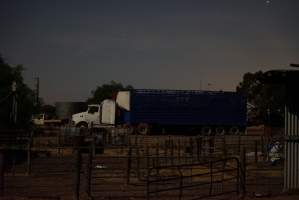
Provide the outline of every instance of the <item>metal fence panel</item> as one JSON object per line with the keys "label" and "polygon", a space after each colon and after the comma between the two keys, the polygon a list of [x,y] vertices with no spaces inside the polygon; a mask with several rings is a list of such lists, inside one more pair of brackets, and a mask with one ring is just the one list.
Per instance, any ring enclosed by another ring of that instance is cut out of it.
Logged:
{"label": "metal fence panel", "polygon": [[298,189],[299,187],[299,156],[298,158],[299,152],[299,142],[298,144],[299,138],[299,111],[298,106],[298,102],[297,102],[294,97],[292,100],[289,100],[286,106],[285,111],[285,158],[284,181],[284,189],[287,190],[291,190]]}

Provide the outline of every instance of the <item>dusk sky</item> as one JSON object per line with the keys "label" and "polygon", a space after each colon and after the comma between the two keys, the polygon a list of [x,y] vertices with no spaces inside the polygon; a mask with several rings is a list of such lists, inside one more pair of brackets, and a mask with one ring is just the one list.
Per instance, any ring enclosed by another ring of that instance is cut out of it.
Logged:
{"label": "dusk sky", "polygon": [[299,63],[299,0],[193,0],[150,0],[146,1],[116,0],[75,1],[57,0],[0,0],[0,52],[7,62],[14,65],[21,64],[27,69],[24,73],[26,83],[33,87],[34,76],[40,77],[40,94],[46,103],[53,103],[57,101],[84,101],[91,95],[91,91],[98,85],[114,80],[125,85],[129,84],[136,88],[185,89],[234,90],[245,72],[255,72],[259,70],[280,69],[288,69],[289,63]]}

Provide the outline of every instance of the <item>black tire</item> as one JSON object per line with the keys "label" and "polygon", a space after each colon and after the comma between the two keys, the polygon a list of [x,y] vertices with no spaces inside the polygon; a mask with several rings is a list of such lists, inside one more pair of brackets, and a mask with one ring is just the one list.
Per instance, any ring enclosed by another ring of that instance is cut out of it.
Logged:
{"label": "black tire", "polygon": [[145,123],[140,123],[137,128],[137,132],[138,134],[145,135],[149,134],[149,125]]}
{"label": "black tire", "polygon": [[216,135],[225,135],[225,131],[226,132],[224,127],[216,127],[215,131]]}
{"label": "black tire", "polygon": [[230,128],[229,133],[233,135],[238,135],[240,131],[239,127],[235,126],[234,126]]}
{"label": "black tire", "polygon": [[205,127],[202,127],[201,130],[201,134],[207,136],[211,135],[212,134],[212,130],[211,127],[207,127],[209,126]]}
{"label": "black tire", "polygon": [[75,126],[78,128],[88,128],[88,124],[85,122],[80,122]]}
{"label": "black tire", "polygon": [[126,132],[130,135],[134,134],[134,130],[135,131],[133,126],[128,124],[126,124],[122,126],[124,127],[122,128],[126,129]]}

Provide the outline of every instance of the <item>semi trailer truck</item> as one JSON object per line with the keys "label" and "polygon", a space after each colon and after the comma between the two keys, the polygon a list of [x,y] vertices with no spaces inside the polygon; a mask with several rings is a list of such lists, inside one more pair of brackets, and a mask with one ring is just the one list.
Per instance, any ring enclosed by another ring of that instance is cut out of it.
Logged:
{"label": "semi trailer truck", "polygon": [[99,104],[88,105],[87,112],[78,113],[72,116],[73,124],[78,127],[89,127],[91,126],[103,128],[108,127],[126,127],[139,134],[147,134],[154,130],[158,132],[172,129],[193,130],[201,134],[224,134],[229,132],[235,134],[244,129],[247,121],[246,108],[246,99],[241,95],[235,92],[184,90],[160,90],[137,89],[128,91],[119,91],[114,99],[107,99]]}

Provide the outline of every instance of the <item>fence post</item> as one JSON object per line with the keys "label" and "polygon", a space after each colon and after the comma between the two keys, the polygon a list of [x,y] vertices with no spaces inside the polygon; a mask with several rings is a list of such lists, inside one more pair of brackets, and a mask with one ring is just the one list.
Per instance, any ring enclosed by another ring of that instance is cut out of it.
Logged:
{"label": "fence post", "polygon": [[193,144],[193,138],[191,137],[189,141],[190,143],[190,147],[189,147],[191,159],[191,164],[193,164],[193,154],[194,148],[193,150],[194,145]]}
{"label": "fence post", "polygon": [[209,139],[209,154],[210,156],[213,152],[214,154],[215,144],[215,137],[214,136],[210,136]]}
{"label": "fence post", "polygon": [[150,176],[149,178],[150,174],[150,171],[148,163],[148,159],[147,161],[147,172],[146,181],[147,179],[146,184],[146,200],[149,200],[150,198]]}
{"label": "fence post", "polygon": [[90,134],[92,139],[91,142],[91,149],[92,157],[95,156],[96,152],[96,143],[95,132],[93,128],[93,123],[91,123],[90,133],[91,132]]}
{"label": "fence post", "polygon": [[31,150],[32,140],[32,136],[31,134],[28,140],[27,149],[27,175],[30,175],[31,171]]}
{"label": "fence post", "polygon": [[129,149],[128,153],[127,166],[126,179],[126,183],[129,184],[130,182],[130,178],[131,164],[132,149],[130,146]]}
{"label": "fence post", "polygon": [[265,151],[264,144],[264,138],[265,137],[261,136],[261,150],[263,158],[263,161],[267,160],[266,159]]}
{"label": "fence post", "polygon": [[156,148],[156,157],[155,161],[156,159],[155,166],[159,166],[159,162],[160,158],[159,157],[160,151],[160,147],[159,143],[157,143]]}
{"label": "fence post", "polygon": [[178,161],[179,163],[178,164],[182,163],[181,162],[181,141],[179,137],[178,142]]}
{"label": "fence post", "polygon": [[180,168],[179,170],[178,168],[180,176],[179,189],[180,187],[179,192],[179,200],[181,200],[183,196],[183,175]]}
{"label": "fence post", "polygon": [[227,156],[227,151],[226,142],[226,138],[224,134],[223,137],[223,150],[224,158],[228,157]]}
{"label": "fence post", "polygon": [[[149,169],[150,168],[150,164],[149,153],[149,148],[147,144],[146,149],[146,159],[147,173]],[[148,176],[148,175],[147,174],[147,176]]]}
{"label": "fence post", "polygon": [[199,161],[201,156],[202,150],[202,137],[198,137],[200,138],[197,138],[197,160]]}
{"label": "fence post", "polygon": [[244,196],[245,196],[246,190],[246,150],[244,147],[241,149],[240,156],[240,171],[241,169],[240,179],[241,195]]}
{"label": "fence post", "polygon": [[210,170],[210,185],[209,192],[209,196],[211,196],[213,191],[213,163],[214,162],[210,161],[210,166],[209,164]]}
{"label": "fence post", "polygon": [[58,147],[57,152],[58,155],[56,156],[61,157],[61,143],[60,145],[61,141],[60,143],[61,138],[60,140],[60,135],[62,131],[62,130],[60,127],[58,132],[57,130],[58,134],[57,132],[57,149]]}
{"label": "fence post", "polygon": [[174,163],[174,143],[172,139],[171,141],[171,165],[175,164]]}
{"label": "fence post", "polygon": [[4,154],[1,150],[0,152],[0,197],[3,196],[4,196]]}
{"label": "fence post", "polygon": [[74,200],[79,200],[80,190],[80,179],[81,163],[81,155],[80,150],[78,145],[75,149],[74,154],[75,163],[74,178]]}
{"label": "fence post", "polygon": [[241,136],[242,135],[238,134],[238,152],[240,155],[241,151]]}
{"label": "fence post", "polygon": [[168,150],[169,144],[167,140],[165,140],[164,143],[164,159],[161,159],[165,161],[164,165],[167,165],[168,163]]}
{"label": "fence post", "polygon": [[92,147],[90,144],[89,150],[87,163],[86,170],[86,192],[89,198],[90,196],[91,198],[91,177],[92,171],[93,165],[92,167],[93,151]]}
{"label": "fence post", "polygon": [[137,176],[140,181],[141,176],[140,175],[140,151],[139,147],[136,148],[137,160]]}
{"label": "fence post", "polygon": [[134,145],[137,146],[138,144],[138,135],[135,135]]}
{"label": "fence post", "polygon": [[255,141],[255,164],[259,163],[258,162],[258,143],[256,139]]}

